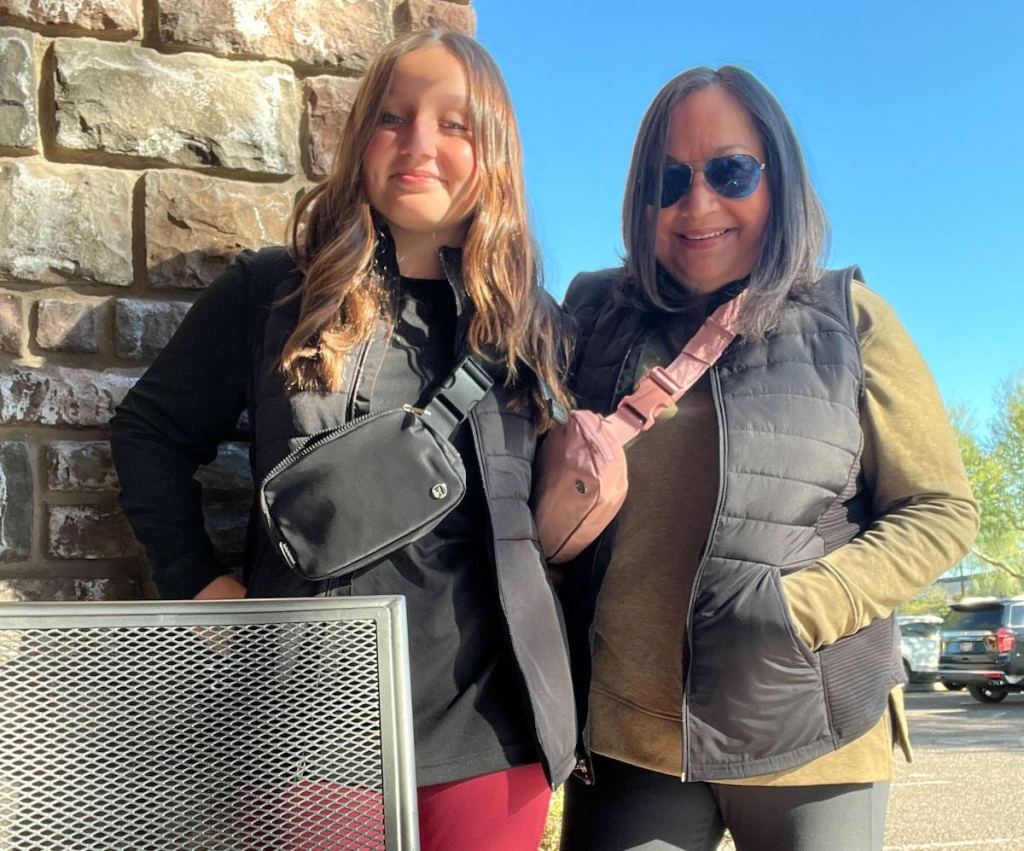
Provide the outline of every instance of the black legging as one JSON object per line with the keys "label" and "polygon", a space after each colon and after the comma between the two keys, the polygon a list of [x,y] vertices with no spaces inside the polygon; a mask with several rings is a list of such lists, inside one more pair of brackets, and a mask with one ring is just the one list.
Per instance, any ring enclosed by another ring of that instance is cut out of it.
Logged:
{"label": "black legging", "polygon": [[595,786],[587,786],[574,777],[567,782],[561,851],[714,851],[727,827],[738,851],[882,851],[889,786],[888,782],[808,786],[738,786],[690,782],[596,755],[594,759]]}

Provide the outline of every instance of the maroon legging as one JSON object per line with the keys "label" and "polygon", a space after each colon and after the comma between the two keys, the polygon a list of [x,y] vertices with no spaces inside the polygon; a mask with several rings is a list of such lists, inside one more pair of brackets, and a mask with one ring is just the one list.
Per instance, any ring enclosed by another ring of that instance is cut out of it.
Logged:
{"label": "maroon legging", "polygon": [[551,795],[541,764],[529,764],[460,781],[423,787],[418,790],[420,851],[536,851],[541,841]]}
{"label": "maroon legging", "polygon": [[[464,780],[418,788],[420,851],[537,851],[545,824],[551,792],[540,764],[529,764]],[[363,789],[324,781],[302,781],[282,790],[275,786],[245,788],[240,796],[245,816],[247,851],[270,851],[279,847],[303,851],[342,851],[355,848],[378,851],[386,848],[382,793],[378,790]]]}

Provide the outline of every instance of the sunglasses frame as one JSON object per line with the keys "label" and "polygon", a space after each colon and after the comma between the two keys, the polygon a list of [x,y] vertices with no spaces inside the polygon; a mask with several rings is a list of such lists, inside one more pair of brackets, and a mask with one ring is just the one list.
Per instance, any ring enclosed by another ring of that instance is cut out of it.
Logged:
{"label": "sunglasses frame", "polygon": [[[766,162],[761,162],[753,154],[739,153],[737,154],[726,154],[696,162],[682,162],[673,160],[666,163],[662,173],[662,197],[659,201],[661,209],[665,209],[678,203],[691,191],[698,164],[705,183],[709,189],[721,197],[731,200],[741,200],[751,196],[757,189],[760,184],[762,174],[766,168]],[[733,159],[740,158],[751,160],[758,166],[757,177],[752,189],[744,195],[732,196],[725,194],[714,187],[708,179],[706,171],[709,164],[721,160]],[[690,171],[690,177],[688,183],[679,195],[667,204],[663,202],[664,195],[665,173],[674,166],[686,166]]]}

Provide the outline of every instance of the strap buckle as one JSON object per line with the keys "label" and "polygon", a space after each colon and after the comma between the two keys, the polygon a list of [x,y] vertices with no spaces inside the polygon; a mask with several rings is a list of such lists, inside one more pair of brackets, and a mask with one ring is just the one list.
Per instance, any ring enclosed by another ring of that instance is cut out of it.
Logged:
{"label": "strap buckle", "polygon": [[652,427],[658,416],[673,403],[681,388],[662,366],[656,366],[642,379],[635,392],[622,400],[618,410],[626,410],[640,420],[639,431],[645,431]]}
{"label": "strap buckle", "polygon": [[441,385],[424,409],[424,413],[433,417],[439,426],[437,430],[449,436],[468,415],[475,405],[481,401],[493,385],[493,378],[468,354],[458,365],[450,376]]}

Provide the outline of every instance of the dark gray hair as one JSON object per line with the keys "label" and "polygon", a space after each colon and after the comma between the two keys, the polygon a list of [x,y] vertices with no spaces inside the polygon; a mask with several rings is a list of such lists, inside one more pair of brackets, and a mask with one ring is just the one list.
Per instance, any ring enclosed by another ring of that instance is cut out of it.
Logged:
{"label": "dark gray hair", "polygon": [[716,70],[697,66],[677,76],[662,88],[644,115],[635,144],[623,203],[623,233],[629,300],[642,307],[655,310],[676,310],[660,281],[655,253],[655,222],[665,166],[665,150],[670,117],[675,106],[691,94],[712,85],[720,85],[748,111],[759,134],[764,149],[770,201],[770,211],[761,252],[749,279],[749,294],[742,321],[744,332],[759,337],[777,325],[788,298],[808,294],[821,274],[820,261],[828,242],[828,225],[825,213],[811,184],[797,137],[782,107],[768,89],[747,70],[727,65]]}

